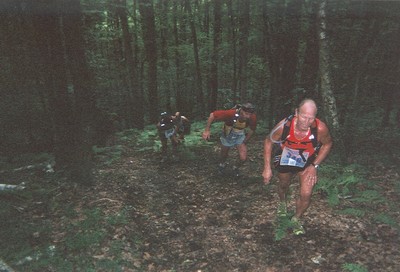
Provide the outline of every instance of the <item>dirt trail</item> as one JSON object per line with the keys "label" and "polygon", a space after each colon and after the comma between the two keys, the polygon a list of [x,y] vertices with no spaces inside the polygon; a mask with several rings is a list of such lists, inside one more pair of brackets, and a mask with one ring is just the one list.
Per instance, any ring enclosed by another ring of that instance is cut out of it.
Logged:
{"label": "dirt trail", "polygon": [[[140,237],[141,264],[151,271],[342,271],[343,264],[360,264],[372,271],[400,271],[399,235],[388,226],[371,223],[362,219],[337,214],[320,194],[314,195],[312,205],[303,219],[307,234],[298,238],[290,233],[282,240],[275,241],[274,227],[277,198],[275,184],[267,187],[262,184],[260,173],[262,165],[262,151],[256,148],[262,147],[262,138],[255,144],[249,147],[250,160],[242,171],[244,178],[222,177],[216,175],[217,152],[211,149],[195,150],[196,159],[181,158],[180,162],[159,163],[159,158],[152,153],[139,153],[132,150],[126,151],[126,155],[109,170],[103,170],[101,176],[112,176],[113,183],[101,182],[97,187],[97,191],[107,191],[107,195],[118,199],[131,208],[127,237]],[[298,192],[297,184],[293,184],[294,197]],[[293,209],[293,197],[289,208]],[[236,156],[234,151],[229,157]]]}

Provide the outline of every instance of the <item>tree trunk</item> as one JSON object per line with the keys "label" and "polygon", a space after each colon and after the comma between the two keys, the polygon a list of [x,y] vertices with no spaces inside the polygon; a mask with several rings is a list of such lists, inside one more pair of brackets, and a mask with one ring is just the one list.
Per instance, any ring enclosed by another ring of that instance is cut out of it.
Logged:
{"label": "tree trunk", "polygon": [[198,114],[199,112],[202,116],[205,112],[204,101],[202,86],[203,85],[202,80],[202,76],[200,62],[198,44],[197,39],[197,35],[196,31],[194,14],[192,12],[191,5],[189,1],[190,0],[185,0],[185,5],[189,19],[193,46],[193,50],[195,61],[195,67],[196,77],[195,88],[196,86],[195,95],[196,99],[194,100],[196,101],[195,106],[199,107],[194,111]]}
{"label": "tree trunk", "polygon": [[337,111],[336,102],[332,88],[331,80],[331,76],[329,68],[330,61],[329,58],[329,48],[326,30],[326,16],[325,11],[327,0],[323,0],[320,4],[319,11],[319,61],[320,77],[321,87],[321,93],[323,101],[323,105],[325,114],[327,121],[331,128],[331,133],[334,139],[336,144],[339,148],[339,153],[345,159],[344,146],[340,132],[339,120]]}
{"label": "tree trunk", "polygon": [[65,38],[66,49],[74,93],[75,103],[74,112],[75,118],[74,118],[76,130],[74,133],[75,139],[74,154],[75,152],[74,165],[74,179],[78,181],[82,184],[90,184],[93,182],[92,177],[92,148],[95,131],[93,131],[96,117],[96,106],[95,93],[93,89],[93,78],[86,59],[83,34],[81,26],[82,20],[81,8],[79,0],[69,0],[67,6],[63,6],[63,10],[66,11],[63,15],[63,31]]}
{"label": "tree trunk", "polygon": [[158,89],[157,78],[157,55],[156,36],[155,21],[153,5],[153,1],[149,0],[139,0],[139,7],[140,13],[142,17],[142,26],[145,52],[147,63],[147,85],[149,100],[149,115],[151,123],[157,123],[158,119],[158,94],[157,87]]}
{"label": "tree trunk", "polygon": [[282,105],[278,114],[282,116],[286,116],[294,112],[294,111],[301,99],[295,92],[296,82],[296,73],[298,66],[299,58],[298,54],[301,29],[301,18],[302,14],[301,11],[303,7],[304,1],[295,0],[291,0],[287,5],[285,17],[287,25],[285,28],[283,56],[281,64],[281,90],[280,97],[285,100],[281,101]]}
{"label": "tree trunk", "polygon": [[236,37],[236,31],[235,17],[232,0],[228,0],[227,2],[229,19],[230,25],[228,26],[230,35],[229,36],[230,43],[232,47],[232,77],[231,81],[232,81],[231,85],[232,97],[233,104],[235,105],[238,103],[237,84],[238,81],[237,76],[237,58]]}
{"label": "tree trunk", "polygon": [[319,24],[319,38],[320,44],[319,48],[320,60],[320,65],[321,89],[321,93],[323,97],[324,103],[324,109],[326,110],[327,116],[332,127],[335,131],[339,131],[339,124],[336,106],[336,103],[332,88],[331,80],[331,76],[329,68],[329,47],[327,38],[326,27],[326,13],[325,15],[326,0],[325,0],[320,3],[319,16],[320,21]]}
{"label": "tree trunk", "polygon": [[[35,27],[36,35],[41,57],[45,65],[43,67],[43,74],[46,76],[44,85],[47,90],[50,110],[53,116],[54,146],[54,153],[56,166],[55,170],[70,170],[75,159],[76,151],[76,126],[73,117],[71,98],[68,94],[67,87],[67,71],[65,45],[65,40],[62,28],[62,19],[56,2],[49,3],[47,2],[38,2],[33,7],[32,13],[40,14],[32,19]],[[52,9],[52,12],[47,12]]]}
{"label": "tree trunk", "polygon": [[219,53],[221,41],[221,34],[222,28],[221,15],[222,17],[221,7],[222,5],[221,0],[214,0],[214,30],[213,45],[213,49],[211,61],[210,76],[210,92],[209,111],[215,110],[217,106],[218,92],[218,73]]}
{"label": "tree trunk", "polygon": [[301,20],[303,4],[304,1],[292,0],[285,5],[283,1],[278,1],[274,6],[273,10],[270,5],[264,4],[263,8],[264,28],[264,34],[266,54],[271,77],[271,94],[270,98],[271,104],[270,112],[273,123],[287,116],[293,112],[295,102],[293,98],[294,96],[292,92],[295,90],[296,82],[296,74],[298,63],[298,58],[299,44],[301,29]]}
{"label": "tree trunk", "polygon": [[317,0],[313,0],[311,3],[312,6],[308,21],[309,21],[309,26],[306,37],[306,47],[304,56],[304,60],[303,64],[301,68],[301,73],[300,86],[305,90],[308,97],[316,97],[316,93],[318,88],[318,68],[319,64],[318,31],[317,32],[318,26],[317,19],[318,9],[318,5]]}
{"label": "tree trunk", "polygon": [[178,13],[177,0],[173,0],[173,33],[175,45],[174,56],[175,54],[175,65],[176,71],[175,69],[176,79],[176,108],[181,111],[185,106],[183,95],[183,85],[182,81],[183,69],[181,63],[181,56],[179,50],[180,44],[179,39],[179,35],[178,24],[179,26],[178,17]]}
{"label": "tree trunk", "polygon": [[240,100],[243,104],[247,99],[247,73],[248,51],[248,42],[250,22],[250,1],[240,1],[239,15],[240,16],[239,21],[239,31],[240,35],[239,40],[239,55],[238,72]]}
{"label": "tree trunk", "polygon": [[126,109],[129,114],[128,118],[130,126],[131,127],[142,129],[144,126],[144,117],[143,96],[140,88],[137,83],[137,71],[133,56],[132,47],[131,36],[128,23],[127,12],[126,0],[117,0],[117,14],[120,20],[121,24],[123,39],[123,54],[125,61],[126,74],[127,90],[127,109]]}
{"label": "tree trunk", "polygon": [[[166,106],[161,110],[163,111],[172,112],[171,97],[171,87],[172,89],[171,79],[168,72],[169,68],[168,40],[169,35],[169,31],[168,24],[164,23],[160,25],[160,58],[161,68],[164,75],[161,79],[161,85],[164,87],[160,91],[160,104],[162,100]],[[169,6],[169,0],[159,1],[159,14],[161,22],[168,22]]]}

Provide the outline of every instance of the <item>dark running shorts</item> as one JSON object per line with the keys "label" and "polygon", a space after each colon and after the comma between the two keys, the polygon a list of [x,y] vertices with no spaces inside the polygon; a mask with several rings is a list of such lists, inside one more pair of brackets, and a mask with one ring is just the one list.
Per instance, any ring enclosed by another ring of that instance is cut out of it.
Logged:
{"label": "dark running shorts", "polygon": [[315,156],[311,156],[307,162],[306,163],[304,167],[299,167],[283,165],[280,165],[281,151],[277,150],[277,151],[274,156],[274,160],[273,162],[276,170],[280,173],[291,173],[295,174],[302,171],[310,165],[315,160]]}

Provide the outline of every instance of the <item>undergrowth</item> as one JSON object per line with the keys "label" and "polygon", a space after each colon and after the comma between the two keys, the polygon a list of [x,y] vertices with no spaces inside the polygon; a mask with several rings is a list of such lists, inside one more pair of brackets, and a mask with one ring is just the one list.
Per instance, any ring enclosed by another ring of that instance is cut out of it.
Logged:
{"label": "undergrowth", "polygon": [[[0,239],[2,243],[0,250],[0,257],[13,266],[26,271],[122,271],[122,267],[132,267],[133,260],[138,253],[135,249],[141,242],[140,236],[130,237],[126,240],[109,238],[114,229],[125,225],[128,221],[128,208],[123,208],[112,216],[100,208],[95,207],[78,210],[73,203],[65,203],[56,195],[58,183],[55,176],[51,179],[32,184],[28,190],[11,192],[0,192]],[[323,163],[319,175],[319,181],[315,187],[315,192],[325,195],[328,203],[340,213],[363,218],[367,217],[373,221],[388,225],[399,230],[399,222],[391,215],[397,212],[398,206],[387,200],[381,188],[369,179],[370,171],[368,166],[357,164],[341,165],[330,160]],[[103,165],[110,165],[121,158],[125,145],[140,152],[159,152],[161,146],[155,126],[149,126],[141,131],[134,129],[118,133],[118,144],[108,147],[93,147],[94,154]],[[200,136],[204,129],[205,122],[193,122],[191,134],[186,135],[184,144],[179,147],[180,155],[185,159],[197,159],[196,148],[201,147],[211,148],[218,140],[221,129],[220,124],[214,124],[211,131],[213,136],[211,141],[203,141]],[[275,221],[275,241],[283,239],[292,227],[289,216]],[[56,244],[53,240],[52,220],[44,215],[50,211],[58,214],[61,222],[59,227],[62,235]],[[39,154],[37,158],[31,155],[22,157],[20,161],[13,161],[13,165],[23,165],[28,160],[35,162],[49,159],[48,155]],[[349,263],[342,266],[345,271],[365,271],[361,265]],[[39,205],[43,213],[26,215],[30,205]],[[393,190],[398,197],[400,194],[400,182],[396,181]],[[3,160],[2,168],[12,167]],[[130,253],[130,258],[121,255],[122,251]],[[140,271],[142,267],[134,267]],[[101,248],[107,248],[106,252]]]}

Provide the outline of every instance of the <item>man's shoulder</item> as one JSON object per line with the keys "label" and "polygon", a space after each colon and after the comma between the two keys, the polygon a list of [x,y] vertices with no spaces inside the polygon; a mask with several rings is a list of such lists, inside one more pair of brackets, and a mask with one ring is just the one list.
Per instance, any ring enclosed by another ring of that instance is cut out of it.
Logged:
{"label": "man's shoulder", "polygon": [[329,129],[325,122],[320,119],[316,118],[317,128],[318,133],[329,133]]}
{"label": "man's shoulder", "polygon": [[213,113],[215,117],[219,117],[232,116],[236,113],[236,110],[234,109],[230,109],[228,110],[215,110]]}

